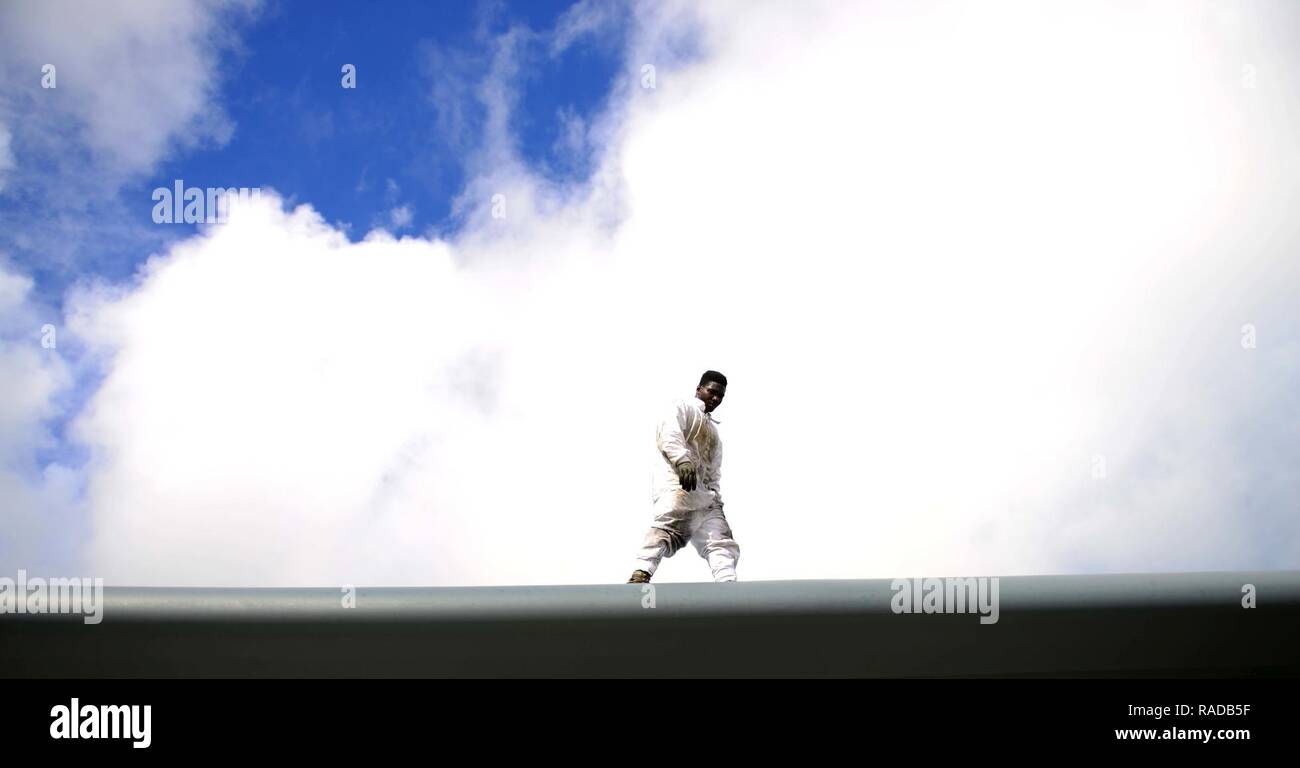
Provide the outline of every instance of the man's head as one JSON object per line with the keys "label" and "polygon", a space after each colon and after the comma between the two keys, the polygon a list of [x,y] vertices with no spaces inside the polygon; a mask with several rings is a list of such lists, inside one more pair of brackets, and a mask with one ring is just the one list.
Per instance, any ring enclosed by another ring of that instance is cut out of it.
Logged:
{"label": "man's head", "polygon": [[696,397],[705,403],[705,412],[713,412],[721,403],[726,393],[727,380],[724,375],[716,371],[708,370],[702,376],[696,391]]}

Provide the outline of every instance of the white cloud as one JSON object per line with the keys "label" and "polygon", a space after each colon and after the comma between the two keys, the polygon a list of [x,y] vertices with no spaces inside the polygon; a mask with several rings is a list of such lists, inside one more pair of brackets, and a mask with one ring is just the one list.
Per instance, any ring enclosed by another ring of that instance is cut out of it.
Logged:
{"label": "white cloud", "polygon": [[552,149],[558,156],[571,159],[583,156],[587,148],[586,123],[573,107],[565,107],[557,110],[557,119],[561,125],[559,133]]}
{"label": "white cloud", "polygon": [[5,185],[7,172],[14,166],[14,158],[11,147],[11,133],[4,124],[0,124],[0,192],[3,192]]}
{"label": "white cloud", "polygon": [[0,536],[0,567],[11,573],[20,568],[31,569],[35,575],[45,569],[73,569],[80,560],[75,542],[84,539],[86,531],[79,513],[77,481],[73,472],[56,461],[40,469],[34,459],[34,451],[49,450],[55,442],[46,424],[58,413],[57,397],[70,385],[71,375],[57,348],[57,334],[61,329],[55,326],[54,350],[42,346],[43,328],[57,318],[52,313],[31,301],[32,281],[0,263],[0,497],[3,501],[4,536]]}
{"label": "white cloud", "polygon": [[[514,38],[503,39],[480,97],[490,113],[481,167],[460,201],[467,228],[450,242],[374,234],[354,245],[305,207],[283,214],[271,196],[152,262],[138,287],[79,299],[74,328],[106,363],[107,376],[76,429],[95,453],[87,491],[95,522],[90,561],[110,581],[159,584],[556,583],[622,580],[650,515],[646,486],[653,414],[711,367],[732,377],[723,419],[727,510],[742,545],[741,578],[819,578],[949,574],[1297,567],[1300,557],[1294,472],[1300,352],[1296,329],[1295,180],[1274,170],[1295,165],[1295,116],[1236,86],[1241,54],[1210,25],[1189,24],[1185,6],[1074,6],[1049,12],[1035,5],[805,5],[640,6],[625,79],[609,114],[591,126],[600,164],[589,185],[564,189],[537,180],[514,155],[508,133]],[[688,550],[666,564],[662,579],[703,580],[708,569]],[[641,63],[657,66],[657,88],[639,88]],[[1257,325],[1258,347],[1241,347],[1242,323]],[[491,216],[491,194],[506,196],[506,218]],[[1106,477],[1093,478],[1095,454],[1105,457]]]}
{"label": "white cloud", "polygon": [[[269,195],[262,205],[233,211],[231,221],[154,263],[138,288],[123,296],[84,296],[74,328],[92,348],[113,353],[111,371],[76,429],[98,456],[88,492],[98,531],[90,553],[99,573],[120,583],[438,583],[590,579],[591,560],[618,571],[625,554],[614,549],[539,570],[536,556],[520,556],[521,543],[554,540],[556,524],[574,525],[600,539],[628,539],[642,521],[612,514],[608,504],[619,495],[638,507],[644,488],[644,414],[601,416],[597,402],[584,398],[582,383],[598,377],[608,362],[575,347],[567,352],[551,349],[561,336],[607,348],[614,330],[587,326],[585,292],[538,268],[533,275],[457,269],[449,244],[376,234],[352,245],[306,208],[282,215]],[[594,253],[588,232],[554,223],[534,232],[533,243],[551,253]],[[621,455],[623,470],[608,477],[590,477],[590,460]],[[557,515],[555,494],[573,494],[588,496]],[[314,286],[288,296],[287,285]]]}
{"label": "white cloud", "polygon": [[[91,0],[48,0],[37,3],[7,3],[0,7],[0,72],[13,87],[2,105],[11,118],[20,114],[29,125],[24,135],[30,143],[56,153],[68,135],[69,120],[78,127],[73,133],[90,151],[102,173],[115,177],[148,172],[176,146],[189,147],[226,142],[233,126],[214,100],[217,88],[227,71],[218,65],[218,53],[236,43],[228,24],[240,13],[249,12],[258,4],[251,0],[202,1],[146,0],[105,6]],[[54,89],[40,88],[43,66],[54,65],[57,78]]]}
{"label": "white cloud", "polygon": [[577,40],[590,36],[606,36],[618,28],[627,11],[628,5],[608,0],[579,0],[567,9],[557,21],[550,42],[550,52],[553,57],[568,49]]}
{"label": "white cloud", "polygon": [[393,208],[389,212],[389,220],[396,231],[410,226],[413,219],[413,209],[408,205],[404,205]]}

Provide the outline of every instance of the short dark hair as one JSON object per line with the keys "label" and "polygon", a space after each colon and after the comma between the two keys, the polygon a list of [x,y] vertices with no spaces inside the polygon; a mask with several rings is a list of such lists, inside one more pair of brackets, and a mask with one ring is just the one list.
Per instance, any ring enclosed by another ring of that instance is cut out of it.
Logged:
{"label": "short dark hair", "polygon": [[701,378],[698,386],[703,386],[709,382],[715,382],[719,383],[725,388],[727,385],[727,378],[720,372],[712,370],[706,370]]}

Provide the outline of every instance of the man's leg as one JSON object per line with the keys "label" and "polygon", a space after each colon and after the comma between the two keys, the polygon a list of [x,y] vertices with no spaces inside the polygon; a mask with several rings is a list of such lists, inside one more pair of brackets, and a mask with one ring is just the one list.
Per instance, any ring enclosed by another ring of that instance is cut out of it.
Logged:
{"label": "man's leg", "polygon": [[645,537],[636,559],[635,569],[644,571],[653,576],[663,558],[672,556],[685,545],[688,535],[688,526],[689,510],[685,508],[685,495],[680,492],[670,492],[660,496],[654,503],[655,516],[652,526]]}
{"label": "man's leg", "polygon": [[706,559],[711,569],[714,581],[721,582],[736,581],[736,566],[739,556],[739,547],[734,538],[732,532],[720,506],[713,506],[703,513],[691,538],[692,543],[700,556]]}

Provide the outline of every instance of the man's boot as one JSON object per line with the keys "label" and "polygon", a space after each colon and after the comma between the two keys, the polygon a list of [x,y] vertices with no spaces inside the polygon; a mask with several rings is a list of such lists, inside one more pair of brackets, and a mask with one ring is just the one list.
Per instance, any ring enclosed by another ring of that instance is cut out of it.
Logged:
{"label": "man's boot", "polygon": [[627,583],[631,584],[642,583],[649,583],[651,579],[651,574],[643,570],[638,569],[634,571]]}

